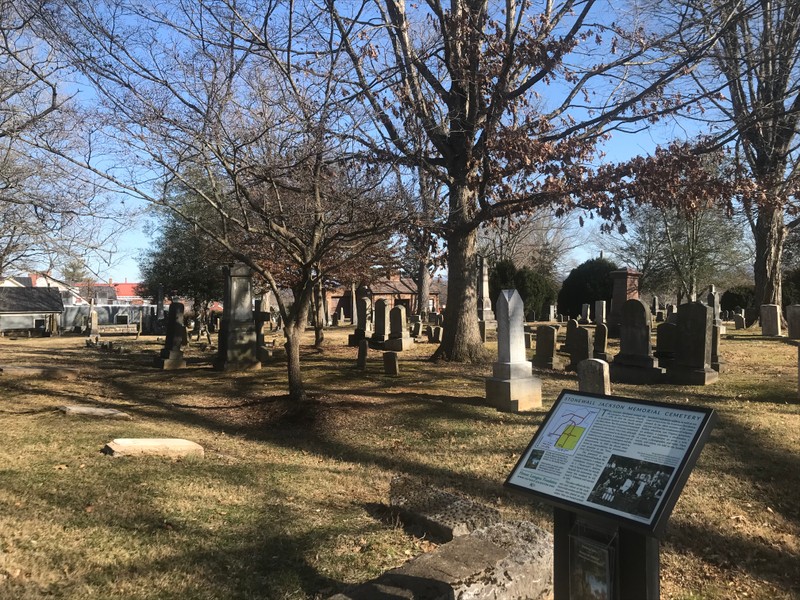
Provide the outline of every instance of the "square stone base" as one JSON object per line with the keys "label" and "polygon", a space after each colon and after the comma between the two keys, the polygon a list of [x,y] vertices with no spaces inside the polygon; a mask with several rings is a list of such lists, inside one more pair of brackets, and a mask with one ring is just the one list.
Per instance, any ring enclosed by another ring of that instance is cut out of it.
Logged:
{"label": "square stone base", "polygon": [[610,373],[611,381],[615,383],[644,384],[659,383],[664,381],[666,369],[658,367],[643,367],[612,363],[610,364]]}
{"label": "square stone base", "polygon": [[387,351],[399,352],[411,349],[414,344],[414,340],[410,337],[403,337],[399,338],[391,338],[385,341],[382,348]]}
{"label": "square stone base", "polygon": [[486,396],[488,403],[503,412],[511,412],[515,413],[529,411],[542,406],[541,380],[532,376],[523,378],[507,379],[488,378],[485,380]]}
{"label": "square stone base", "polygon": [[668,368],[667,374],[667,378],[670,383],[678,385],[707,385],[718,380],[719,376],[718,372],[710,368],[704,369],[692,369],[676,367]]}

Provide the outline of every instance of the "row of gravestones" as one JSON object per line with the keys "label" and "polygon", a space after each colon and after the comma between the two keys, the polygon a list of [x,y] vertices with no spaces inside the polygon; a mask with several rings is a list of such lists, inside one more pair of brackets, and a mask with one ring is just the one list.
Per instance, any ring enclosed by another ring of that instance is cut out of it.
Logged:
{"label": "row of gravestones", "polygon": [[[673,322],[665,322],[659,325],[657,336],[661,343],[655,351],[663,356],[665,365],[660,363],[652,348],[652,316],[647,304],[634,298],[625,302],[621,315],[620,336],[620,351],[610,364],[610,377],[613,382],[643,384],[667,382],[683,385],[705,385],[718,379],[718,370],[722,364],[719,355],[719,326],[714,324],[713,307],[697,302],[684,304],[678,307]],[[531,363],[526,360],[522,302],[515,290],[504,290],[497,301],[498,339],[498,361],[493,364],[493,375],[486,380],[487,399],[499,409],[515,412],[541,406],[541,382],[531,374],[533,365],[553,369],[563,367],[556,345],[558,327],[541,325],[536,332],[536,352]],[[576,370],[589,359],[606,357],[607,327],[603,324],[597,325],[594,337],[590,329],[580,326],[576,319],[567,324],[565,343],[561,349],[571,357],[566,367]]]}

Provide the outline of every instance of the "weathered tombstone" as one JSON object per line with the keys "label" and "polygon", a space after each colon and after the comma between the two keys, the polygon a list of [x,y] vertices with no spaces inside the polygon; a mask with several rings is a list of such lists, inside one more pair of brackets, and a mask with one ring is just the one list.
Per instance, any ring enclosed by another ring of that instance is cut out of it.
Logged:
{"label": "weathered tombstone", "polygon": [[535,353],[532,362],[535,367],[558,370],[563,368],[563,364],[557,353],[557,328],[552,326],[542,325],[537,328],[536,333],[536,340]]}
{"label": "weathered tombstone", "polygon": [[588,328],[578,327],[573,334],[572,344],[570,350],[570,362],[567,369],[572,370],[576,370],[578,364],[582,361],[593,358],[593,344],[592,333]]}
{"label": "weathered tombstone", "polygon": [[251,274],[250,268],[242,263],[224,267],[225,278],[222,320],[218,336],[218,352],[213,366],[219,370],[232,370],[261,369],[261,363],[258,359],[257,342],[253,309]]}
{"label": "weathered tombstone", "polygon": [[357,368],[361,370],[366,370],[366,365],[369,345],[368,341],[365,337],[364,339],[360,340],[358,346],[357,364]]}
{"label": "weathered tombstone", "polygon": [[422,329],[422,324],[420,321],[416,321],[411,324],[410,336],[414,339],[420,337]]}
{"label": "weathered tombstone", "polygon": [[578,363],[577,368],[579,391],[584,392],[607,395],[611,395],[611,389],[609,371],[609,364],[601,359],[589,358]]}
{"label": "weathered tombstone", "polygon": [[88,325],[88,330],[87,335],[94,336],[99,334],[99,321],[98,312],[92,307],[90,311]]}
{"label": "weathered tombstone", "polygon": [[663,322],[656,329],[656,350],[654,354],[658,359],[660,367],[669,368],[674,360],[677,342],[678,328],[676,323]]}
{"label": "weathered tombstone", "polygon": [[375,302],[374,309],[374,329],[370,341],[373,347],[382,347],[384,342],[389,338],[389,314],[390,308],[387,301],[383,299],[380,299]]}
{"label": "weathered tombstone", "polygon": [[666,322],[677,323],[677,313],[675,305],[669,304],[666,307]]}
{"label": "weathered tombstone", "polygon": [[556,321],[556,315],[557,317],[556,309],[556,305],[555,305],[550,304],[548,308],[548,322],[552,322]]}
{"label": "weathered tombstone", "polygon": [[607,325],[601,323],[596,325],[594,335],[593,358],[608,362],[607,344],[608,332]]}
{"label": "weathered tombstone", "polygon": [[412,348],[414,342],[408,332],[406,325],[406,307],[402,305],[398,305],[391,309],[389,315],[390,326],[389,331],[389,338],[384,344],[384,349],[388,351],[397,352],[403,351]]}
{"label": "weathered tombstone", "polygon": [[383,352],[384,374],[389,375],[399,375],[399,356],[397,352],[391,351]]}
{"label": "weathered tombstone", "polygon": [[516,290],[503,290],[498,297],[497,303],[498,341],[498,360],[493,365],[493,376],[485,380],[487,400],[499,410],[507,412],[522,412],[541,406],[541,380],[533,377],[531,362],[527,361],[523,335],[524,306],[521,298]]}
{"label": "weathered tombstone", "polygon": [[581,305],[581,312],[579,320],[579,324],[588,324],[590,321],[590,306],[587,302]]}
{"label": "weathered tombstone", "polygon": [[763,336],[774,337],[782,336],[781,317],[780,306],[773,304],[765,304],[760,306],[760,314],[762,333]]}
{"label": "weathered tombstone", "polygon": [[438,344],[442,342],[443,327],[439,326],[432,326],[431,329],[431,339],[432,343],[436,343]]}
{"label": "weathered tombstone", "polygon": [[568,354],[572,354],[572,346],[574,342],[575,338],[575,334],[579,326],[578,321],[574,319],[570,319],[567,323],[565,337],[564,342],[561,347],[560,351]]}
{"label": "weathered tombstone", "polygon": [[715,290],[715,286],[711,285],[709,289],[709,293],[707,297],[707,305],[712,308],[712,319],[713,317],[712,325],[720,327],[720,333],[725,333],[726,331],[722,321],[721,313],[720,294]]}
{"label": "weathered tombstone", "polygon": [[483,256],[477,256],[478,262],[477,302],[478,310],[478,320],[486,322],[494,328],[496,325],[496,319],[491,307],[491,302],[489,290],[489,281],[488,266]]}
{"label": "weathered tombstone", "polygon": [[653,296],[652,300],[651,311],[651,312],[654,316],[658,311],[660,309],[659,300],[657,296]]}
{"label": "weathered tombstone", "polygon": [[594,322],[597,324],[602,324],[606,323],[607,319],[606,314],[606,301],[599,300],[595,301],[595,305]]}
{"label": "weathered tombstone", "polygon": [[620,337],[620,328],[622,320],[623,307],[629,299],[639,299],[638,284],[641,273],[629,268],[626,268],[611,272],[612,284],[612,301],[611,308],[608,320],[609,336],[615,338]]}
{"label": "weathered tombstone", "polygon": [[184,304],[177,302],[172,302],[169,307],[166,325],[166,334],[164,347],[160,350],[160,355],[154,359],[154,365],[164,370],[172,370],[181,369],[186,367],[186,362],[183,355],[182,347],[186,333],[186,329],[183,323],[184,319]]}
{"label": "weathered tombstone", "polygon": [[625,302],[621,310],[620,337],[620,351],[615,357],[610,366],[612,381],[624,383],[643,384],[658,382],[663,376],[665,369],[659,367],[658,360],[652,354],[651,327],[651,314],[646,304],[637,299],[632,299]]}
{"label": "weathered tombstone", "polygon": [[129,414],[117,409],[92,407],[86,406],[62,406],[58,409],[67,416],[102,418],[124,420],[129,420],[132,418]]}
{"label": "weathered tombstone", "polygon": [[734,313],[732,318],[736,330],[740,330],[745,328],[745,317],[740,314]]}
{"label": "weathered tombstone", "polygon": [[786,307],[787,332],[790,339],[800,339],[800,305],[797,304],[793,304]]}
{"label": "weathered tombstone", "polygon": [[354,333],[349,335],[348,340],[349,346],[358,346],[360,341],[372,334],[371,319],[372,304],[370,298],[366,297],[362,297],[357,300],[356,322],[357,322]]}
{"label": "weathered tombstone", "polygon": [[711,360],[710,365],[712,369],[718,373],[722,373],[724,370],[726,362],[721,356],[719,350],[721,339],[721,335],[723,328],[723,326],[713,325],[712,329],[711,344]]}
{"label": "weathered tombstone", "polygon": [[672,383],[682,385],[706,385],[717,380],[720,375],[710,367],[711,356],[713,309],[699,301],[680,305],[678,311],[677,335],[675,357],[673,362],[668,369],[668,380]]}

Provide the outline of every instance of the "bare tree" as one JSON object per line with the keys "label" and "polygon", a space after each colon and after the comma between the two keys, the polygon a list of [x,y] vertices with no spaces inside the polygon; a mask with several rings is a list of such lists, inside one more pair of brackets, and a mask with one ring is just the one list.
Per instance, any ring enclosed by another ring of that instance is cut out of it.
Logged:
{"label": "bare tree", "polygon": [[800,44],[800,4],[794,0],[738,1],[673,0],[672,6],[695,11],[703,17],[696,25],[707,30],[714,27],[720,14],[735,25],[723,33],[704,65],[693,73],[695,84],[704,92],[703,113],[693,112],[692,117],[709,123],[718,145],[729,145],[750,184],[743,193],[744,211],[750,222],[755,241],[754,275],[756,290],[756,304],[781,303],[781,266],[783,245],[787,229],[796,227],[800,221],[794,218],[786,225],[783,217],[787,210],[795,212],[800,171],[800,65],[798,51]]}
{"label": "bare tree", "polygon": [[[300,363],[300,339],[307,323],[314,289],[326,277],[386,242],[395,224],[394,195],[385,193],[382,174],[348,158],[348,148],[328,135],[331,124],[345,118],[335,82],[339,64],[335,52],[311,52],[307,49],[324,47],[331,26],[299,5],[286,10],[276,4],[219,1],[199,3],[163,2],[158,7],[131,0],[67,0],[51,7],[42,24],[69,59],[93,85],[100,99],[95,122],[103,125],[90,132],[94,154],[61,153],[117,189],[172,212],[252,268],[272,289],[283,320],[287,354],[289,397],[300,402],[306,397]],[[190,205],[161,191],[177,184],[189,192]],[[295,300],[287,304],[278,289],[289,287]],[[207,211],[192,210],[198,201],[206,205]],[[265,15],[277,20],[267,27]]]}
{"label": "bare tree", "polygon": [[[349,132],[371,158],[423,169],[447,187],[448,208],[441,225],[447,247],[448,293],[443,342],[435,356],[461,361],[482,359],[483,351],[476,320],[477,230],[483,222],[551,204],[561,213],[579,207],[613,218],[616,211],[604,193],[608,182],[597,176],[591,164],[598,156],[598,144],[609,132],[673,109],[682,100],[662,95],[664,83],[686,72],[713,41],[714,34],[695,29],[690,52],[678,53],[666,43],[677,31],[647,31],[635,12],[620,15],[613,5],[597,0],[532,3],[509,0],[500,6],[484,0],[430,1],[408,4],[403,0],[365,0],[345,5],[329,0],[326,5],[334,17],[341,46],[348,55],[353,74],[340,82],[373,118],[369,125]],[[685,27],[694,14],[684,11],[675,15],[677,27]]]}

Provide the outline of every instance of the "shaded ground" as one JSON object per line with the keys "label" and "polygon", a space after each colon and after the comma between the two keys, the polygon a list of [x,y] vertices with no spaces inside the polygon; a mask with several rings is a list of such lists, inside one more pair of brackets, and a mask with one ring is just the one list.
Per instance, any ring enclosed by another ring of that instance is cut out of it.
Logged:
{"label": "shaded ground", "polygon": [[[405,472],[499,508],[506,516],[526,518],[550,529],[549,508],[503,489],[502,483],[561,389],[578,387],[572,374],[543,372],[545,407],[528,415],[507,415],[484,406],[483,382],[492,365],[439,365],[425,360],[434,347],[423,343],[401,357],[401,376],[384,377],[379,354],[371,355],[367,373],[354,370],[355,350],[344,346],[348,329],[330,331],[325,353],[305,347],[304,364],[313,398],[300,412],[285,401],[285,366],[277,362],[256,373],[222,374],[210,369],[211,352],[191,346],[186,371],[162,372],[150,366],[159,345],[153,337],[129,342],[130,354],[110,354],[85,348],[83,338],[0,340],[0,365],[58,365],[78,368],[81,376],[73,381],[27,380],[21,376],[0,375],[0,598],[319,598],[369,578],[437,545],[406,532],[386,509],[390,476]],[[747,334],[722,342],[727,369],[718,383],[705,388],[615,386],[616,395],[712,406],[721,417],[674,512],[662,548],[662,598],[800,598],[800,487],[800,407],[797,402],[797,347]],[[206,448],[204,461],[116,460],[98,453],[114,437],[186,437]],[[130,422],[67,419],[55,410],[66,403],[123,409],[136,417]]]}

